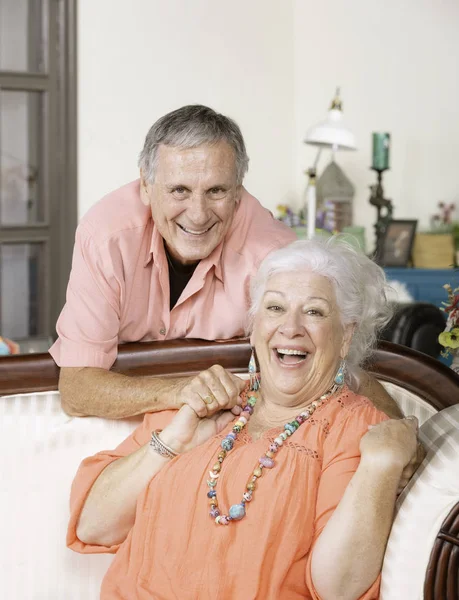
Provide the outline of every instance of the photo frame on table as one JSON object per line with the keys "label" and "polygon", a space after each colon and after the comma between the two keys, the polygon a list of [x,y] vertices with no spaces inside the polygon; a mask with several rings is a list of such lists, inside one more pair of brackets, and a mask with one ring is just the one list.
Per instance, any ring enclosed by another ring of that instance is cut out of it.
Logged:
{"label": "photo frame on table", "polygon": [[380,265],[388,267],[406,267],[410,263],[412,251],[417,224],[418,220],[390,220],[381,241],[381,254]]}

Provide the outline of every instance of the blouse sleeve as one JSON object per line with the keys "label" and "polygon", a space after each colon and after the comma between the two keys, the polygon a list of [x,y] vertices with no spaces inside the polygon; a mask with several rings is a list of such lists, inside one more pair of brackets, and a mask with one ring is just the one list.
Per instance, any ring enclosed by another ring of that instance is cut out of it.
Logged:
{"label": "blouse sleeve", "polygon": [[108,547],[86,544],[79,540],[76,533],[80,515],[88,495],[95,481],[106,467],[117,459],[130,455],[148,442],[151,438],[151,434],[154,429],[163,429],[172,419],[176,412],[171,410],[155,413],[147,413],[142,422],[129,437],[124,440],[115,450],[103,451],[91,457],[87,458],[81,463],[71,487],[70,504],[70,519],[67,532],[66,545],[76,552],[85,553],[115,553],[119,547],[119,544]]}
{"label": "blouse sleeve", "polygon": [[[306,572],[306,584],[313,600],[320,600],[320,597],[314,587],[311,572],[311,564],[313,549],[318,538],[343,496],[346,488],[357,469],[360,459],[359,443],[362,437],[368,430],[368,425],[377,424],[388,419],[387,415],[375,408],[367,399],[361,397],[351,408],[344,407],[341,419],[333,425],[324,444],[322,469],[317,494],[313,541],[308,556]],[[373,584],[358,600],[375,600],[379,599],[380,575]]]}

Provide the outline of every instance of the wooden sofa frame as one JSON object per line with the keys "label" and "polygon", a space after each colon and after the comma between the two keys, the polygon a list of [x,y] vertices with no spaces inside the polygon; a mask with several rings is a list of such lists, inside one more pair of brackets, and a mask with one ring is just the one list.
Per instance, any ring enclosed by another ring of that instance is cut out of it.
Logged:
{"label": "wooden sofa frame", "polygon": [[[130,376],[171,376],[196,374],[216,363],[236,373],[246,372],[251,348],[247,340],[231,340],[223,342],[212,342],[200,340],[174,340],[162,342],[131,343],[120,346],[118,358],[113,366],[114,371]],[[382,341],[367,366],[367,370],[379,379],[398,385],[414,393],[439,410],[459,403],[459,376],[450,369],[434,359],[409,348]],[[435,542],[426,574],[424,590],[425,600],[459,600],[459,506],[458,502],[445,520]],[[58,390],[59,369],[48,354],[34,354],[0,358],[0,396],[23,393]]]}

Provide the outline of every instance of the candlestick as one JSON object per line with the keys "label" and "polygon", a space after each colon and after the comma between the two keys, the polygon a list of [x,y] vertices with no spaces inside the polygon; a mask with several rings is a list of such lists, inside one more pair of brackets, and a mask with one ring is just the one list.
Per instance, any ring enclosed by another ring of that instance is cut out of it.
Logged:
{"label": "candlestick", "polygon": [[377,171],[383,171],[389,168],[390,142],[390,133],[376,133],[376,132],[372,134],[373,144],[372,168]]}

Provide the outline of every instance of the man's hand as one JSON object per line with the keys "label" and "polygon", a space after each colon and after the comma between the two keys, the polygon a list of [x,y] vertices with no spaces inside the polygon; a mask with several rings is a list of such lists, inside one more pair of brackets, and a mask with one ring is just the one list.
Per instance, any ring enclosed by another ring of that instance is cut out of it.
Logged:
{"label": "man's hand", "polygon": [[239,395],[246,385],[246,382],[229,372],[219,365],[215,365],[205,371],[190,379],[185,380],[177,386],[175,406],[179,407],[184,404],[189,405],[199,418],[203,418],[223,409],[232,410],[233,414],[240,414],[240,406],[241,402]]}

